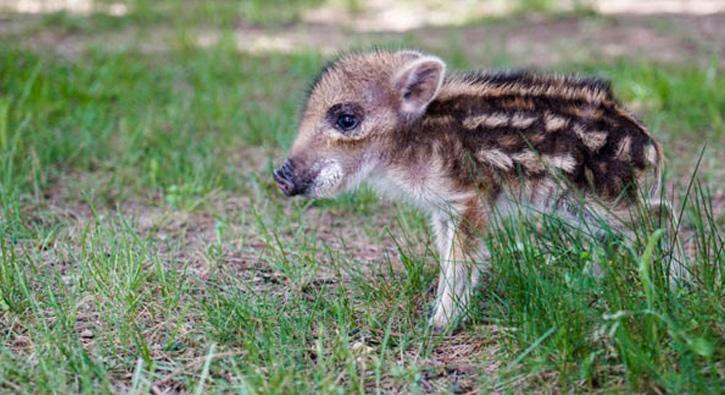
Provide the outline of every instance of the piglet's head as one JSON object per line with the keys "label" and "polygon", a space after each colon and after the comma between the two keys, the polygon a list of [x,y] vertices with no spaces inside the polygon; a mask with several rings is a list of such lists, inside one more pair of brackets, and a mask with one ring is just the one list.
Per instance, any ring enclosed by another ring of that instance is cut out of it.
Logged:
{"label": "piglet's head", "polygon": [[438,58],[411,51],[386,52],[379,51],[371,53],[347,55],[326,67],[312,86],[299,125],[298,133],[286,161],[273,174],[275,181],[287,196],[302,195],[310,197],[332,197],[340,192],[353,189],[367,178],[372,176],[393,153],[389,138],[403,127],[424,116],[428,104],[434,100],[440,89],[445,75],[445,64]]}

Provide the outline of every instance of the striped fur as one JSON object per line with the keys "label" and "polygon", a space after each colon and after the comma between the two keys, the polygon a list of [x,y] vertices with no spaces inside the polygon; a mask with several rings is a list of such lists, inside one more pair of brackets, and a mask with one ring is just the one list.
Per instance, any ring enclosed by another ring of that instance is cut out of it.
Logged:
{"label": "striped fur", "polygon": [[[636,190],[647,174],[654,174],[658,182],[662,161],[661,148],[644,127],[615,100],[609,82],[600,79],[539,74],[531,72],[446,74],[445,64],[436,57],[413,51],[377,51],[344,56],[327,66],[311,86],[285,172],[295,171],[281,186],[290,190],[298,182],[305,185],[304,194],[313,197],[329,197],[367,180],[380,194],[409,201],[429,213],[441,259],[441,274],[432,323],[437,330],[448,325],[465,310],[471,292],[480,277],[481,266],[470,262],[487,262],[489,255],[479,237],[486,234],[490,213],[498,209],[509,212],[514,202],[544,210],[558,211],[573,221],[589,221],[573,214],[589,212],[585,207],[577,207],[575,195],[596,199],[624,213],[629,206],[642,204]],[[350,130],[342,130],[336,122],[342,114],[357,121]]]}

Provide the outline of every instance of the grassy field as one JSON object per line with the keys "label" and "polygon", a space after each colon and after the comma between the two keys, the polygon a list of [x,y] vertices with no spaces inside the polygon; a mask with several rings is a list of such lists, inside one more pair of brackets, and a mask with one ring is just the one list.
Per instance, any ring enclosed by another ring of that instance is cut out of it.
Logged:
{"label": "grassy field", "polygon": [[[121,17],[59,13],[24,19],[21,36],[0,36],[0,392],[75,393],[117,392],[132,393],[330,393],[569,392],[720,393],[725,386],[725,293],[724,212],[725,77],[720,59],[711,55],[671,64],[629,57],[564,60],[552,69],[601,75],[613,79],[616,92],[647,123],[664,145],[668,161],[668,189],[676,202],[676,215],[695,276],[692,285],[674,288],[664,279],[670,260],[666,239],[674,236],[643,222],[633,243],[598,243],[553,221],[545,223],[544,237],[534,237],[527,223],[506,224],[491,240],[493,268],[477,295],[476,309],[459,331],[443,336],[432,336],[426,324],[437,270],[425,217],[408,207],[380,201],[368,189],[330,201],[284,200],[270,176],[291,143],[305,86],[325,61],[323,53],[308,51],[241,53],[233,33],[235,23],[279,24],[296,21],[297,10],[280,15],[251,0],[240,12],[228,14],[226,8],[190,10],[167,17],[167,10],[137,1],[140,11]],[[472,53],[462,49],[460,28],[431,32],[445,38],[444,49],[432,48],[455,69],[519,64],[507,52]],[[117,51],[89,39],[95,36],[110,37],[131,28],[152,33],[159,25],[173,31],[162,50],[147,50],[142,39]],[[204,47],[195,45],[190,32],[211,23],[221,27],[219,41]],[[36,38],[45,31],[81,42],[66,55]],[[428,48],[428,41],[402,33],[392,44]],[[600,262],[605,276],[596,280],[586,268]],[[509,26],[507,20],[476,22]],[[319,2],[299,2],[300,9]]]}

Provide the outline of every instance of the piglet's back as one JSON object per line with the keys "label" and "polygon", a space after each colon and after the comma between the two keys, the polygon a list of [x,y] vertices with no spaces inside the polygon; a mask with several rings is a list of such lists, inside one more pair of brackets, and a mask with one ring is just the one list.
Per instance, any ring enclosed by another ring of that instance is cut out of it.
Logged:
{"label": "piglet's back", "polygon": [[480,163],[500,173],[520,174],[536,178],[554,170],[563,174],[577,187],[594,192],[604,197],[613,198],[625,192],[632,194],[644,175],[650,170],[659,171],[661,159],[660,148],[644,127],[614,99],[609,82],[599,79],[544,75],[527,72],[497,74],[476,73],[450,76],[445,82],[440,94],[428,108],[427,118],[434,123],[447,124],[458,135],[464,146]]}

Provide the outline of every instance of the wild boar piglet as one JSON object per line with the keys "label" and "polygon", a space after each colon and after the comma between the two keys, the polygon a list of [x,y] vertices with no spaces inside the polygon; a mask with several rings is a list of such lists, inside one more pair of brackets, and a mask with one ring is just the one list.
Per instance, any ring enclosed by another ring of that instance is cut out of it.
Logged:
{"label": "wild boar piglet", "polygon": [[332,197],[366,182],[383,196],[407,201],[428,213],[440,257],[440,278],[431,323],[436,330],[445,329],[466,311],[471,294],[491,259],[484,242],[493,214],[556,214],[575,225],[597,226],[599,217],[626,224],[628,211],[648,203],[638,193],[646,175],[658,183],[662,159],[661,148],[644,127],[614,99],[609,83],[600,79],[538,74],[530,72],[504,73],[447,73],[445,63],[437,57],[410,50],[349,54],[327,65],[312,85],[300,120],[298,134],[283,165],[274,172],[274,178],[286,196],[301,195],[313,198]]}

